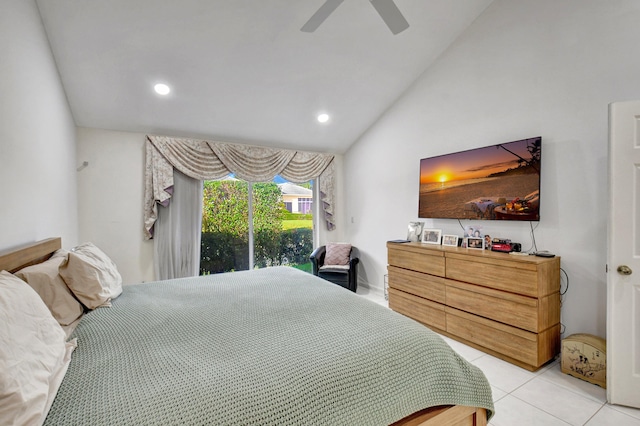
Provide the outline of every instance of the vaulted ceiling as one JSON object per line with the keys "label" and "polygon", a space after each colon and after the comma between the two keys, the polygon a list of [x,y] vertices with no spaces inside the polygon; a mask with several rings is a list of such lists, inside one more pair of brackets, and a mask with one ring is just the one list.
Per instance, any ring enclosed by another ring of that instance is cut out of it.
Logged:
{"label": "vaulted ceiling", "polygon": [[[312,33],[300,32],[301,28],[326,0],[119,0],[97,1],[67,0],[37,0],[38,5],[76,124],[83,127],[211,139],[335,153],[345,152],[411,85],[493,0],[394,0],[411,27],[394,36],[368,0],[346,0]],[[153,84],[163,82],[171,87],[170,95],[160,96],[153,91]],[[330,115],[329,121],[321,125],[315,118],[322,111]]]}

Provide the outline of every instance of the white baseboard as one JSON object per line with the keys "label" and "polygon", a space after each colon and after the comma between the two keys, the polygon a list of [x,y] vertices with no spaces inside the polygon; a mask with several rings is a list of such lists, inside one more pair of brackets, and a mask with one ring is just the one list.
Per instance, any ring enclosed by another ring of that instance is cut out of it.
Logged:
{"label": "white baseboard", "polygon": [[388,306],[388,303],[385,297],[383,289],[376,286],[370,286],[369,282],[363,281],[358,281],[357,294],[358,294],[384,306]]}

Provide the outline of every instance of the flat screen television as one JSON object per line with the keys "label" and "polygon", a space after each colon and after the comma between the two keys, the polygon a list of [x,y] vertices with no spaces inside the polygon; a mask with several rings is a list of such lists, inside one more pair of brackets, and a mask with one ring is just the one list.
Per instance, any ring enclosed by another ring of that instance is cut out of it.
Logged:
{"label": "flat screen television", "polygon": [[526,139],[428,158],[421,159],[420,163],[419,218],[433,218],[540,221],[541,136]]}

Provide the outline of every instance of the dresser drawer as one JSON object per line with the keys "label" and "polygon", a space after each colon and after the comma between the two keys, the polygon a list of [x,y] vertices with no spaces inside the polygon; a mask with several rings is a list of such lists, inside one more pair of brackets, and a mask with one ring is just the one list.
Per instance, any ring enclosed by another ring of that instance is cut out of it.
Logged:
{"label": "dresser drawer", "polygon": [[510,357],[529,365],[537,365],[537,337],[535,333],[525,331],[470,314],[451,308],[446,308],[446,314],[447,332],[466,340],[499,353],[506,354]]}
{"label": "dresser drawer", "polygon": [[409,293],[443,304],[445,303],[445,278],[399,268],[394,266],[388,266],[389,287]]}
{"label": "dresser drawer", "polygon": [[459,338],[470,342],[520,362],[529,368],[536,369],[552,359],[560,350],[560,325],[557,324],[540,333],[529,332],[484,318],[448,307],[446,307],[446,316],[447,332]]}
{"label": "dresser drawer", "polygon": [[535,332],[548,328],[548,325],[538,330],[540,321],[538,317],[539,307],[539,300],[524,296],[451,280],[446,280],[446,305],[487,318],[530,331]]}
{"label": "dresser drawer", "polygon": [[524,267],[510,267],[510,265],[498,265],[490,263],[474,262],[470,262],[465,258],[446,258],[446,278],[457,280],[524,295],[532,297],[538,297],[538,276],[535,265],[524,265]]}
{"label": "dresser drawer", "polygon": [[389,308],[435,329],[446,330],[445,313],[445,306],[392,288],[389,288]]}
{"label": "dresser drawer", "polygon": [[439,276],[444,277],[445,273],[445,259],[442,253],[437,251],[428,251],[410,246],[401,245],[396,246],[390,245],[388,249],[388,265],[393,266]]}

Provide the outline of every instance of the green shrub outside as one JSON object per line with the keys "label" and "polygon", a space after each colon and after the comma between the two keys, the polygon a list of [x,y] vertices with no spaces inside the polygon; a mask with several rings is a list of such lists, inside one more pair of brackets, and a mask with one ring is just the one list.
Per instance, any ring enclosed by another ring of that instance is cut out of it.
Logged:
{"label": "green shrub outside", "polygon": [[[309,263],[309,256],[313,249],[313,239],[312,230],[307,228],[299,228],[277,233],[269,232],[258,232],[254,234],[254,244],[255,266],[260,268],[269,266],[288,265],[304,265]],[[248,238],[240,238],[228,233],[203,232],[201,243],[201,260],[200,271],[201,275],[232,271],[247,270],[249,266],[248,261],[249,257]],[[307,265],[299,268],[305,270],[310,269]]]}

